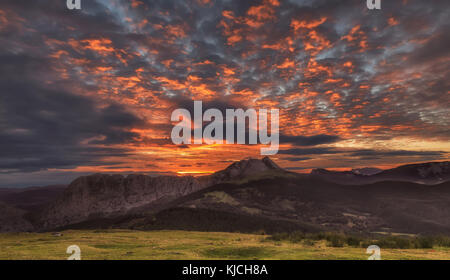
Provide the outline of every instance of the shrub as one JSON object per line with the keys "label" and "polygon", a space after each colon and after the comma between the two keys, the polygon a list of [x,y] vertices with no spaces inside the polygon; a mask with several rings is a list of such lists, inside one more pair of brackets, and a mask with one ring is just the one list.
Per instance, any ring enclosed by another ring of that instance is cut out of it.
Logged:
{"label": "shrub", "polygon": [[313,240],[307,239],[306,238],[303,242],[304,245],[309,246],[313,246],[315,245],[315,241]]}
{"label": "shrub", "polygon": [[287,233],[277,233],[273,234],[270,238],[271,240],[276,241],[289,240],[289,234]]}
{"label": "shrub", "polygon": [[400,236],[394,236],[390,235],[386,236],[378,236],[376,237],[349,235],[338,233],[329,233],[324,232],[316,233],[305,233],[297,231],[298,232],[286,233],[277,233],[265,240],[270,240],[279,242],[282,241],[287,241],[295,243],[303,242],[306,245],[314,245],[315,241],[326,240],[328,245],[334,247],[342,247],[346,245],[356,247],[366,248],[371,245],[377,245],[381,248],[392,249],[429,249],[435,246],[442,247],[450,247],[450,236],[420,236],[416,237]]}
{"label": "shrub", "polygon": [[429,248],[433,248],[434,242],[434,241],[433,237],[427,236],[421,236],[417,238],[416,237],[415,243],[415,247],[418,248],[428,249]]}
{"label": "shrub", "polygon": [[433,238],[434,244],[435,246],[444,247],[450,247],[450,237],[446,236],[436,236]]}
{"label": "shrub", "polygon": [[356,237],[355,236],[351,236],[347,238],[347,244],[350,245],[348,246],[359,247],[362,241],[362,238]]}
{"label": "shrub", "polygon": [[383,237],[377,241],[377,245],[382,248],[401,249],[408,249],[413,248],[415,247],[414,242],[411,238],[396,236],[386,236],[388,237]]}
{"label": "shrub", "polygon": [[338,234],[328,234],[327,239],[329,246],[334,247],[343,247],[345,244],[346,239],[344,235]]}
{"label": "shrub", "polygon": [[301,240],[305,239],[305,234],[301,232],[297,231],[292,233],[291,232],[290,238],[291,242],[297,243],[303,241]]}

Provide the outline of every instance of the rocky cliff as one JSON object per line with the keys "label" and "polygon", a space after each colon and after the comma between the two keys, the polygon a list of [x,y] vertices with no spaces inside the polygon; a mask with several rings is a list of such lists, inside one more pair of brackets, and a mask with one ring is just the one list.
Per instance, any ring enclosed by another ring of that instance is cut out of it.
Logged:
{"label": "rocky cliff", "polygon": [[92,217],[104,217],[126,212],[131,209],[145,205],[163,199],[167,200],[177,198],[201,189],[204,185],[195,178],[191,177],[180,177],[170,176],[152,177],[144,175],[130,175],[126,176],[118,175],[94,174],[94,175],[81,177],[72,182],[65,191],[63,196],[43,210],[38,219],[39,227],[46,229],[63,226],[69,224],[77,223]]}

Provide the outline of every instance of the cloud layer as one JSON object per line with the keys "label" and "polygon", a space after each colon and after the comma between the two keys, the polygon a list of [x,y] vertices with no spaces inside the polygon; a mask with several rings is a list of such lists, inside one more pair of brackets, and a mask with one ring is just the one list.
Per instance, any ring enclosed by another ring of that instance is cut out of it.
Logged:
{"label": "cloud layer", "polygon": [[283,165],[292,169],[306,169],[314,167],[347,168],[370,165],[383,166],[411,162],[448,159],[450,91],[450,26],[448,22],[449,1],[426,1],[402,0],[382,1],[382,10],[367,10],[365,1],[309,0],[273,0],[239,1],[189,0],[184,1],[154,0],[102,0],[82,1],[82,10],[68,10],[62,0],[5,0],[0,3],[0,166],[1,178],[39,172],[97,172],[212,171],[224,167],[228,161],[258,155],[260,148],[245,146],[174,146],[169,139],[171,126],[170,114],[174,108],[191,108],[194,100],[202,100],[207,108],[280,108],[281,147],[278,159]]}

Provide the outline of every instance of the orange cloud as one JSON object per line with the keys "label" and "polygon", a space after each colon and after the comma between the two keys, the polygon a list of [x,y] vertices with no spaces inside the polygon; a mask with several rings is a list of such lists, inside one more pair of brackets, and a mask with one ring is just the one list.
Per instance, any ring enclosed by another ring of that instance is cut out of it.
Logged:
{"label": "orange cloud", "polygon": [[367,36],[366,36],[365,32],[360,29],[362,27],[359,25],[355,25],[350,31],[347,35],[341,37],[341,40],[346,40],[349,44],[351,46],[359,46],[360,48],[360,52],[367,50],[368,48]]}
{"label": "orange cloud", "polygon": [[390,17],[388,20],[388,24],[391,26],[394,26],[399,24],[399,23],[394,17]]}
{"label": "orange cloud", "polygon": [[0,10],[0,28],[1,30],[1,26],[6,26],[8,22],[7,18],[6,17],[6,13],[2,10]]}
{"label": "orange cloud", "polygon": [[112,46],[112,42],[110,39],[104,38],[100,38],[102,39],[94,39],[82,40],[81,43],[84,44],[84,49],[89,49],[95,51],[99,53],[109,53],[114,52],[114,48]]}
{"label": "orange cloud", "polygon": [[213,1],[209,0],[197,0],[197,2],[201,5],[206,5],[211,3]]}
{"label": "orange cloud", "polygon": [[262,5],[250,7],[248,11],[247,12],[248,15],[252,17],[258,22],[263,23],[263,21],[267,20],[271,20],[275,18],[274,12],[275,13],[274,7],[275,7],[279,6],[279,2],[276,0],[264,0],[262,4]]}
{"label": "orange cloud", "polygon": [[232,11],[226,10],[222,12],[223,18],[219,24],[219,26],[223,28],[223,32],[227,39],[227,44],[232,46],[237,43],[241,41],[245,38],[251,40],[254,35],[251,31],[251,29],[258,28],[260,27],[269,21],[274,21],[276,18],[276,12],[275,8],[281,4],[276,0],[263,0],[262,5],[253,6],[248,9],[246,13],[246,16],[236,17]]}
{"label": "orange cloud", "polygon": [[130,1],[132,2],[131,4],[132,8],[137,8],[141,5],[143,5],[145,4],[141,1],[135,0]]}
{"label": "orange cloud", "polygon": [[293,19],[291,22],[291,27],[295,29],[293,30],[296,31],[299,29],[303,28],[307,29],[311,29],[315,28],[320,25],[324,23],[327,19],[327,17],[322,17],[322,18],[315,20],[310,21]]}
{"label": "orange cloud", "polygon": [[187,86],[183,83],[181,83],[175,80],[172,80],[166,77],[162,76],[160,77],[155,77],[154,79],[162,83],[164,87],[167,87],[168,89],[175,90],[182,90],[187,88]]}
{"label": "orange cloud", "polygon": [[166,31],[169,35],[181,38],[186,37],[185,29],[186,29],[185,27],[178,25],[169,25],[166,27]]}
{"label": "orange cloud", "polygon": [[305,70],[305,76],[308,77],[312,77],[316,75],[325,72],[330,78],[332,75],[332,71],[330,67],[319,64],[315,59],[311,58],[308,63],[307,67]]}
{"label": "orange cloud", "polygon": [[287,58],[286,58],[282,64],[276,66],[276,68],[280,69],[293,68],[295,67],[295,63],[294,61]]}

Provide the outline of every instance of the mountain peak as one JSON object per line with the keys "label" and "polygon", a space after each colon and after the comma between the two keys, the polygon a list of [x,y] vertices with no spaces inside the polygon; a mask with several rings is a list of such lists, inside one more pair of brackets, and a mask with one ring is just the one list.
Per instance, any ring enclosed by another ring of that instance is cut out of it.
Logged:
{"label": "mountain peak", "polygon": [[283,169],[281,168],[267,156],[263,158],[262,161],[269,169]]}
{"label": "mountain peak", "polygon": [[237,179],[241,179],[250,176],[252,176],[269,172],[278,171],[283,172],[284,170],[280,167],[268,157],[261,158],[263,159],[248,158],[243,160],[237,161],[233,163],[223,170],[217,172],[212,175],[213,180],[216,182],[223,182]]}
{"label": "mountain peak", "polygon": [[252,174],[266,171],[271,170],[281,169],[278,165],[273,162],[269,157],[265,157],[262,159],[249,158],[242,160],[233,163],[225,169],[225,171],[227,170],[239,173],[241,175],[250,175]]}

